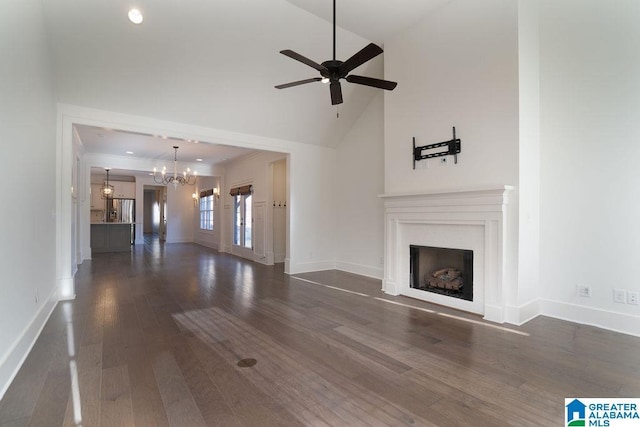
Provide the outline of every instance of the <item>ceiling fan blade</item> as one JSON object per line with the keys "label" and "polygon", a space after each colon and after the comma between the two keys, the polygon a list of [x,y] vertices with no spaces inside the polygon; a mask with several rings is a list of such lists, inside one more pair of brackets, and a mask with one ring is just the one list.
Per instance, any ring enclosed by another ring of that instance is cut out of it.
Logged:
{"label": "ceiling fan blade", "polygon": [[382,53],[383,53],[383,49],[373,43],[370,43],[343,63],[340,67],[340,72],[345,74],[349,73],[349,72]]}
{"label": "ceiling fan blade", "polygon": [[330,83],[330,89],[332,105],[335,105],[343,103],[342,93],[341,88],[341,84],[337,81]]}
{"label": "ceiling fan blade", "polygon": [[275,88],[280,89],[282,89],[296,86],[309,83],[316,82],[322,80],[322,78],[320,77],[315,77],[317,78],[313,78],[297,81],[284,84],[276,85]]}
{"label": "ceiling fan blade", "polygon": [[363,76],[353,75],[349,75],[345,78],[348,82],[358,84],[389,90],[393,90],[397,86],[397,82],[390,81],[372,78]]}
{"label": "ceiling fan blade", "polygon": [[281,50],[280,53],[293,59],[303,63],[321,72],[327,71],[326,67],[323,66],[291,50]]}

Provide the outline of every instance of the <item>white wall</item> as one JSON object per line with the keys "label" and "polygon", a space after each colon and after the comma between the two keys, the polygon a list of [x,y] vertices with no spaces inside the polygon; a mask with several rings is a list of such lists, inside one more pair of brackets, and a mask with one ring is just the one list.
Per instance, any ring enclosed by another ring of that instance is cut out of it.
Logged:
{"label": "white wall", "polygon": [[4,160],[3,171],[7,175],[24,176],[27,172],[30,179],[20,180],[19,185],[8,179],[0,181],[0,193],[6,202],[1,211],[2,243],[0,247],[0,350],[0,399],[4,393],[56,302],[56,257],[55,196],[56,192],[55,109],[49,61],[40,0],[2,1],[0,17],[0,94],[0,144]]}
{"label": "white wall", "polygon": [[[634,0],[605,1],[601,0],[543,0],[541,4],[540,28],[541,144],[541,238],[540,280],[544,295],[543,313],[640,335],[640,306],[613,303],[613,288],[640,291],[640,264],[637,259],[640,252],[640,175],[637,170],[640,159],[640,42],[640,3]],[[584,284],[592,287],[592,298],[577,297],[576,284]]]}
{"label": "white wall", "polygon": [[335,209],[337,217],[336,246],[336,265],[338,269],[382,279],[383,274],[382,263],[384,251],[384,210],[383,201],[377,195],[384,193],[384,110],[383,95],[381,91],[371,102],[349,132],[338,146],[336,151],[337,161],[335,185]]}
{"label": "white wall", "polygon": [[[453,0],[427,16],[415,25],[385,43],[385,78],[400,82],[394,92],[385,92],[385,193],[415,192],[492,185],[518,185],[518,57],[517,2],[509,0]],[[419,146],[451,139],[453,126],[457,127],[457,135],[463,142],[458,166],[448,157],[448,166],[441,166],[438,159],[422,160],[412,169],[412,136]]]}
{"label": "white wall", "polygon": [[335,213],[335,197],[334,190],[336,171],[336,153],[334,149],[329,149],[313,146],[305,146],[290,155],[289,167],[289,234],[288,260],[285,260],[285,271],[292,273],[330,269],[335,268],[336,218]]}
{"label": "white wall", "polygon": [[286,158],[273,163],[273,182],[272,211],[273,215],[271,220],[272,226],[273,248],[273,259],[274,263],[283,263],[286,257],[287,239],[287,207],[288,203],[287,178],[287,165]]}
{"label": "white wall", "polygon": [[196,208],[194,205],[192,195],[194,190],[194,186],[182,186],[174,187],[170,184],[167,188],[167,230],[166,243],[181,243],[194,241],[194,212]]}
{"label": "white wall", "polygon": [[539,48],[539,10],[537,1],[518,0],[518,58],[519,94],[519,184],[514,201],[518,203],[518,218],[512,218],[518,237],[518,247],[514,251],[517,256],[510,261],[518,263],[517,280],[518,284],[517,295],[511,295],[511,302],[523,312],[515,322],[520,323],[539,313],[538,305],[540,294],[539,283],[540,219],[540,123]]}

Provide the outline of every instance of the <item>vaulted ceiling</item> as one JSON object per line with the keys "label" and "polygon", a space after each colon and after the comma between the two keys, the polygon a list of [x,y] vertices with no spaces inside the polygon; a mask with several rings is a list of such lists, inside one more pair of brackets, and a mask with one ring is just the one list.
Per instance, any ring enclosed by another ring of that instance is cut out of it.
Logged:
{"label": "vaulted ceiling", "polygon": [[[331,0],[139,0],[134,3],[127,0],[43,0],[47,29],[50,40],[58,101],[65,103],[312,144],[336,146],[379,89],[343,83],[344,104],[331,106],[328,86],[317,83],[281,90],[275,89],[273,85],[318,76],[315,70],[280,54],[279,50],[292,49],[320,63],[332,56]],[[379,44],[446,0],[415,0],[399,2],[380,0],[338,0],[338,25],[337,40],[337,58],[345,60],[373,39]],[[383,76],[383,54],[353,72],[357,74],[393,80],[395,76]],[[134,5],[144,12],[144,23],[135,26],[127,20],[127,11]]]}

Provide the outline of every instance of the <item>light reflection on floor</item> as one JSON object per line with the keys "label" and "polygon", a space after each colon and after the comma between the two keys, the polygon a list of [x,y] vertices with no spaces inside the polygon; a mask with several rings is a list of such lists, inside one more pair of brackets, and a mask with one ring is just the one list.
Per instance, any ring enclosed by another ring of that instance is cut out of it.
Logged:
{"label": "light reflection on floor", "polygon": [[530,336],[529,333],[519,331],[486,322],[479,321],[437,311],[419,307],[417,306],[372,296],[367,294],[356,292],[340,288],[303,278],[292,276],[294,279],[336,290],[374,299],[383,302],[413,309],[442,316],[453,319],[471,323],[523,336]]}
{"label": "light reflection on floor", "polygon": [[73,304],[69,302],[63,304],[63,311],[66,323],[67,343],[68,354],[70,359],[69,363],[69,367],[71,387],[71,392],[73,411],[73,418],[76,426],[80,426],[82,422],[82,411],[79,385],[78,378],[78,372],[76,358],[76,352],[73,321]]}

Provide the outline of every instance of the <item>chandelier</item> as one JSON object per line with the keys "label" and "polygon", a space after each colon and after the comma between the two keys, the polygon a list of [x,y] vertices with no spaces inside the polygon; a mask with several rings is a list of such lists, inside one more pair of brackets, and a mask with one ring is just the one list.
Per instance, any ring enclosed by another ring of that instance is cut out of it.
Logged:
{"label": "chandelier", "polygon": [[192,175],[189,168],[179,176],[177,169],[177,152],[178,146],[173,146],[174,150],[174,162],[173,175],[167,175],[166,167],[163,167],[161,172],[159,176],[155,167],[154,169],[153,176],[156,183],[164,185],[173,184],[174,188],[177,188],[178,185],[194,185],[196,182],[197,173],[195,170]]}
{"label": "chandelier", "polygon": [[113,197],[114,193],[114,186],[109,184],[109,174],[110,168],[105,168],[107,175],[106,181],[103,186],[101,186],[100,190],[102,198],[104,199],[108,199]]}

